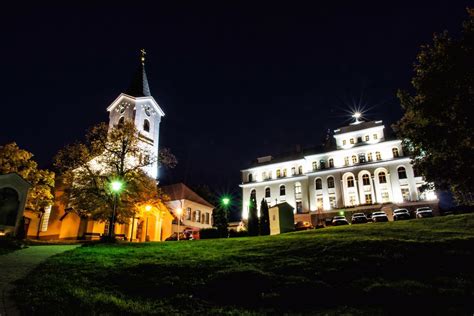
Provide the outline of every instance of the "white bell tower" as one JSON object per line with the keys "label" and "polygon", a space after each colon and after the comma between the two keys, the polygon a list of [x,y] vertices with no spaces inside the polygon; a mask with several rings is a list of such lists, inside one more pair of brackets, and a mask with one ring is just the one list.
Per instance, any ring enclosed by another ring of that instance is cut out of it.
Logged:
{"label": "white bell tower", "polygon": [[[144,148],[153,153],[154,156],[158,157],[159,143],[159,130],[161,119],[165,114],[157,102],[151,95],[149,86],[145,70],[145,56],[146,52],[143,48],[141,51],[141,61],[136,74],[129,87],[125,93],[121,93],[118,97],[107,109],[109,113],[109,129],[120,124],[126,120],[133,121],[136,127],[139,132],[139,136]],[[144,171],[152,178],[158,180],[159,172],[158,162],[144,168]]]}

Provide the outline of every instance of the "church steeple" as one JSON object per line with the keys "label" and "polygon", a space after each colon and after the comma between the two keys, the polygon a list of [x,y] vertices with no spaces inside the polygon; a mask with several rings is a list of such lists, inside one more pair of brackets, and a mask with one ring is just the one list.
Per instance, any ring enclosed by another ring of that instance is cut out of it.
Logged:
{"label": "church steeple", "polygon": [[138,97],[151,96],[150,90],[145,70],[145,57],[146,53],[144,49],[141,49],[141,63],[138,68],[134,77],[129,87],[126,91],[126,94],[134,97]]}

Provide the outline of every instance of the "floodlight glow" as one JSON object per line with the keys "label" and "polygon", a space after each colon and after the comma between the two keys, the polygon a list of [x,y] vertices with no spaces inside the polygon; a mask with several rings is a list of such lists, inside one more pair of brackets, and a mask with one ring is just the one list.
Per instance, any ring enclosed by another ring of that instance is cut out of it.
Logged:
{"label": "floodlight glow", "polygon": [[121,181],[114,181],[112,182],[111,183],[111,190],[116,193],[121,191],[123,184]]}
{"label": "floodlight glow", "polygon": [[183,209],[181,208],[179,208],[176,210],[178,215],[181,215],[183,211]]}
{"label": "floodlight glow", "polygon": [[146,211],[150,211],[152,208],[152,206],[150,205],[146,205],[145,208]]}
{"label": "floodlight glow", "polygon": [[353,115],[354,118],[358,119],[363,115],[359,112],[355,112]]}
{"label": "floodlight glow", "polygon": [[230,199],[226,197],[224,198],[222,198],[222,202],[224,205],[228,205],[230,203]]}

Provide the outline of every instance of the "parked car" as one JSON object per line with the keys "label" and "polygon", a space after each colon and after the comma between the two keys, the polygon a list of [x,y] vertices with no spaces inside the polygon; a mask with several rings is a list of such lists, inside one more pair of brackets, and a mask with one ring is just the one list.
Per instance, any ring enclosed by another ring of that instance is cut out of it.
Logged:
{"label": "parked car", "polygon": [[367,223],[369,221],[364,213],[355,213],[352,215],[351,222],[353,224]]}
{"label": "parked car", "polygon": [[345,225],[349,225],[349,223],[345,217],[346,216],[334,216],[332,221],[332,225],[335,226]]}
{"label": "parked car", "polygon": [[387,222],[389,221],[387,215],[384,211],[376,211],[378,212],[373,212],[371,217],[373,222]]}
{"label": "parked car", "polygon": [[310,222],[304,221],[298,221],[295,225],[295,230],[298,231],[305,230],[314,229],[314,227]]}
{"label": "parked car", "polygon": [[[178,236],[176,232],[174,232],[171,236],[165,239],[165,241],[177,241],[177,238]],[[179,239],[182,240],[186,240],[190,238],[188,236],[181,232],[180,234],[179,232]]]}
{"label": "parked car", "polygon": [[416,213],[416,218],[422,218],[433,217],[434,215],[432,209],[429,207],[419,207],[421,208],[417,208]]}
{"label": "parked car", "polygon": [[397,209],[393,210],[393,220],[395,221],[409,219],[411,218],[410,212],[406,209]]}

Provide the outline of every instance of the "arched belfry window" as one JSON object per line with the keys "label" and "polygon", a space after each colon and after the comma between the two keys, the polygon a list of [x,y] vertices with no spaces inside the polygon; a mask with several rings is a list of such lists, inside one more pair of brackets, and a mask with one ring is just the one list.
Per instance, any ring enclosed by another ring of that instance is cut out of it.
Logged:
{"label": "arched belfry window", "polygon": [[122,115],[122,118],[121,116],[118,122],[118,126],[119,128],[123,126],[124,125],[124,121],[125,119]]}
{"label": "arched belfry window", "polygon": [[148,120],[146,118],[143,123],[143,129],[145,132],[149,132],[150,130],[150,124]]}

